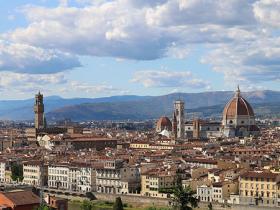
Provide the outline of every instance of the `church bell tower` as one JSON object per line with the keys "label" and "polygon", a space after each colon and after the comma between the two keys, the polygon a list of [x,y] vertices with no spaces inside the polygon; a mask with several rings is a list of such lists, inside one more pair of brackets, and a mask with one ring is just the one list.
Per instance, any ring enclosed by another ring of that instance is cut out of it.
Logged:
{"label": "church bell tower", "polygon": [[38,94],[35,95],[34,114],[35,112],[35,127],[36,129],[45,128],[44,110],[43,96],[39,91]]}
{"label": "church bell tower", "polygon": [[174,134],[177,134],[177,138],[184,138],[185,136],[185,124],[184,107],[184,101],[180,100],[176,100],[174,103],[174,116],[173,118],[177,120],[176,127],[177,128],[177,132]]}

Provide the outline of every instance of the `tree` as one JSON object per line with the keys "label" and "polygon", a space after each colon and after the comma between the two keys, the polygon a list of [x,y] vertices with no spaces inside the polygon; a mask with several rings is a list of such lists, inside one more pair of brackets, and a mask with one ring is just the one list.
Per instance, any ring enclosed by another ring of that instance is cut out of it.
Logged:
{"label": "tree", "polygon": [[95,200],[96,199],[95,195],[91,192],[86,192],[86,197],[90,200]]}
{"label": "tree", "polygon": [[93,209],[93,205],[90,201],[86,200],[84,200],[83,203],[82,203],[80,208],[82,209],[80,210],[92,210]]}
{"label": "tree", "polygon": [[175,209],[182,210],[191,210],[196,207],[198,206],[198,204],[199,200],[195,197],[195,193],[189,186],[185,188],[181,185],[177,185],[174,189],[173,194],[173,204],[175,208]]}
{"label": "tree", "polygon": [[40,206],[35,210],[51,210],[53,208],[51,208],[46,205],[42,205]]}
{"label": "tree", "polygon": [[208,205],[208,210],[213,210],[213,207],[211,201]]}
{"label": "tree", "polygon": [[123,209],[123,204],[121,198],[119,197],[117,197],[113,206],[113,210],[123,210],[124,208]]}
{"label": "tree", "polygon": [[12,173],[11,177],[13,181],[22,181],[23,179],[23,165],[21,164],[16,163],[12,163],[11,167],[11,171]]}

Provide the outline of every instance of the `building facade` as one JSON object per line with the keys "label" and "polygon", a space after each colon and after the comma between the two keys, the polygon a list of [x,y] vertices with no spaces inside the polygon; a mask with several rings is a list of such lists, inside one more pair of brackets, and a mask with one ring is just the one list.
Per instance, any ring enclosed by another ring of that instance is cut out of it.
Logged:
{"label": "building facade", "polygon": [[139,192],[140,188],[140,173],[139,168],[125,164],[122,160],[105,160],[103,165],[102,165],[98,168],[96,168],[96,178],[97,192],[101,193],[116,194],[123,194],[134,193]]}
{"label": "building facade", "polygon": [[24,180],[23,178],[23,183],[34,186],[44,186],[47,184],[48,172],[47,166],[42,164],[40,161],[29,161],[23,163],[23,174]]}

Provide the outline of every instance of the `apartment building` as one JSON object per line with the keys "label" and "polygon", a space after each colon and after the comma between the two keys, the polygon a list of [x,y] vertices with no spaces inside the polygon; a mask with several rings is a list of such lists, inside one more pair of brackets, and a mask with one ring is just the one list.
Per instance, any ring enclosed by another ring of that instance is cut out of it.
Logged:
{"label": "apartment building", "polygon": [[3,162],[0,162],[0,182],[3,183],[5,182],[5,174],[6,168],[6,164],[3,160]]}
{"label": "apartment building", "polygon": [[226,181],[224,182],[217,182],[212,184],[212,201],[220,203],[224,203],[228,201],[230,199],[230,195],[233,194],[237,194],[238,192],[238,184],[240,184],[236,181],[237,182],[232,182]]}
{"label": "apartment building", "polygon": [[275,174],[270,172],[258,171],[250,171],[241,175],[239,179],[239,187],[240,203],[243,204],[250,205],[271,206],[280,206],[280,202],[278,202],[278,196],[280,199],[280,196],[278,188],[280,189],[278,183],[280,179],[279,178],[279,174]]}
{"label": "apartment building", "polygon": [[141,195],[145,196],[165,198],[170,197],[170,193],[169,195],[168,190],[174,187],[176,176],[175,171],[165,170],[156,169],[152,169],[152,170],[146,172],[142,174],[141,175]]}
{"label": "apartment building", "polygon": [[70,170],[68,164],[61,164],[55,163],[57,164],[53,164],[49,165],[48,170],[48,187],[51,188],[66,190],[70,190],[70,182],[69,178]]}
{"label": "apartment building", "polygon": [[48,167],[48,184],[49,188],[53,188],[66,190],[85,193],[86,192],[96,191],[95,190],[95,171],[91,164],[81,163],[64,163],[62,164],[52,164],[52,165]]}
{"label": "apartment building", "polygon": [[115,159],[117,160],[104,160],[102,165],[96,168],[96,178],[97,192],[102,193],[117,194],[121,194],[136,193],[140,188],[140,175],[139,168],[133,165],[129,165],[122,160]]}
{"label": "apartment building", "polygon": [[47,183],[48,175],[48,170],[46,165],[43,165],[41,161],[26,161],[28,162],[23,162],[23,174],[24,180],[23,178],[23,183],[34,186],[41,186],[42,183],[44,187]]}
{"label": "apartment building", "polygon": [[95,169],[90,165],[92,164],[81,163],[77,163],[75,164],[71,164],[69,167],[69,190],[74,191],[83,192],[83,193],[87,192],[96,191],[96,182]]}
{"label": "apartment building", "polygon": [[200,185],[202,186],[198,186],[197,189],[197,196],[200,201],[205,202],[212,202],[213,198],[212,200],[213,196],[213,191],[212,186],[206,185]]}

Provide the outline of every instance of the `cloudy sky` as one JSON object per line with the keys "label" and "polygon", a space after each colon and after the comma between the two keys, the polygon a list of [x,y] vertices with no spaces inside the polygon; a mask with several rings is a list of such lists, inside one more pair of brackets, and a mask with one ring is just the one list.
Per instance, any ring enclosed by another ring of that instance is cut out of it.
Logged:
{"label": "cloudy sky", "polygon": [[96,97],[125,94],[150,95],[157,95],[175,92],[197,92],[217,90],[234,90],[239,83],[243,90],[268,89],[280,91],[280,0],[97,0],[19,0],[15,1],[0,1],[0,99],[31,98],[39,89],[46,95],[59,95],[65,97]]}

